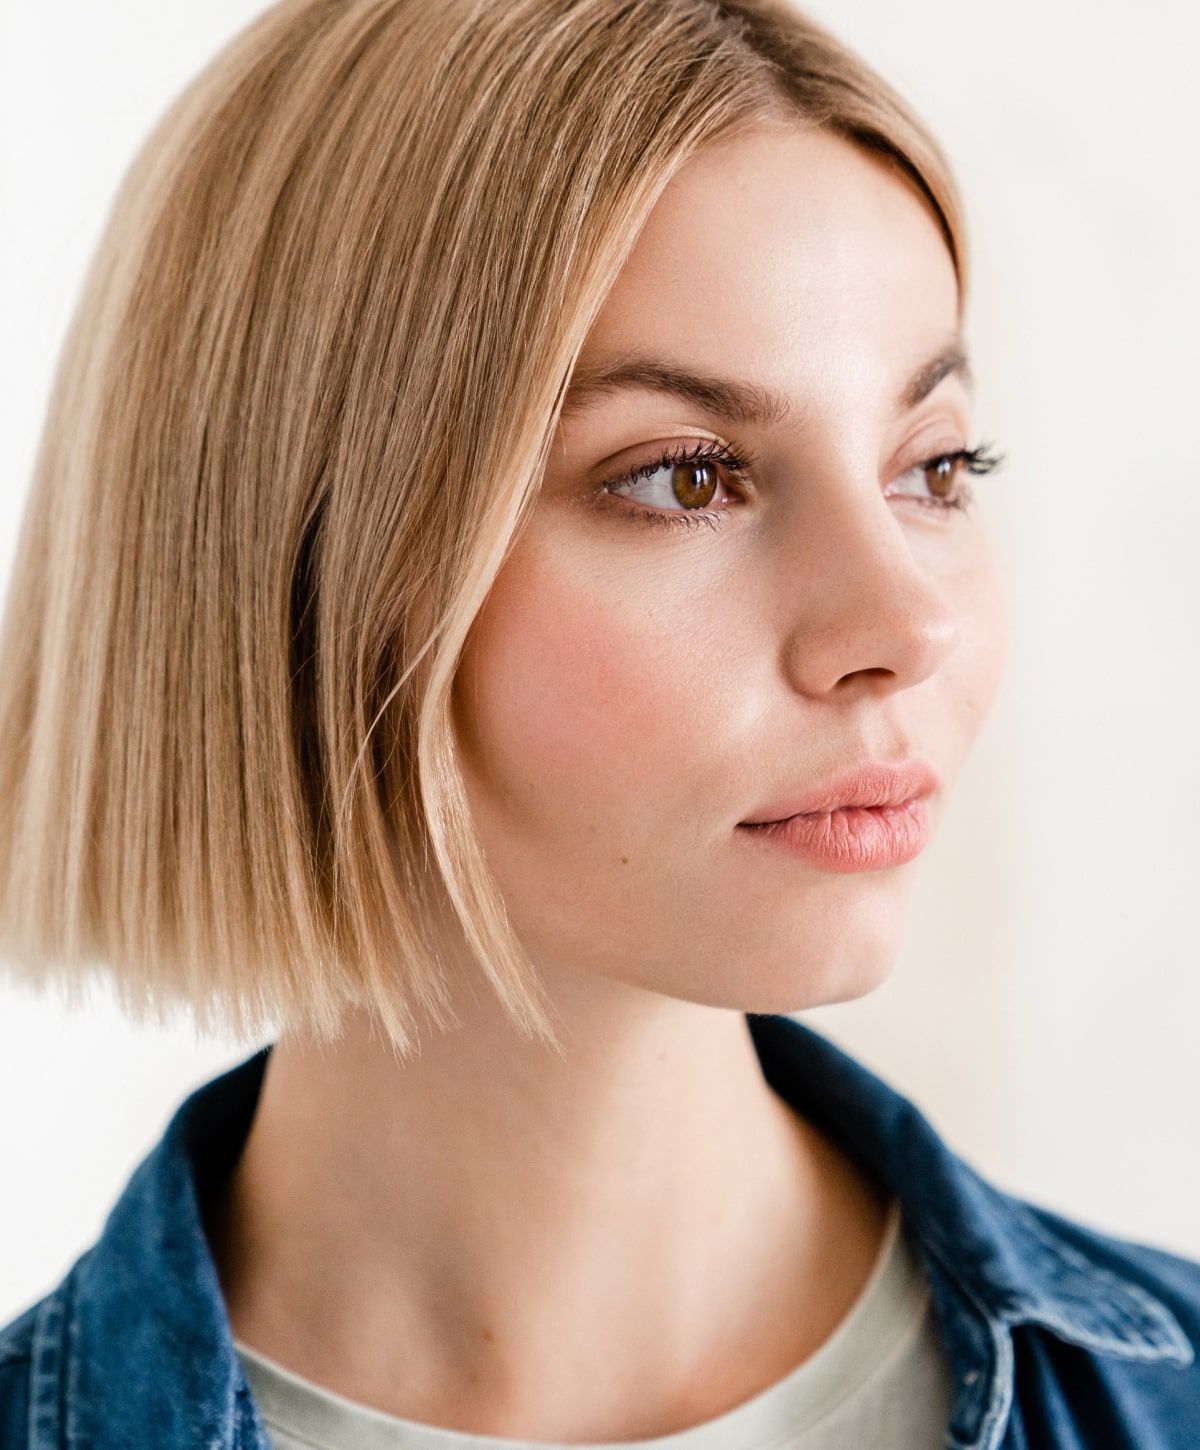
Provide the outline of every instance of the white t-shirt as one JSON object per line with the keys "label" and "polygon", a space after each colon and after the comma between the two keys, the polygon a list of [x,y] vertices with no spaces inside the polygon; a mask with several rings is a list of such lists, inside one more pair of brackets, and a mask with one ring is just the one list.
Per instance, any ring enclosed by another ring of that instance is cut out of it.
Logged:
{"label": "white t-shirt", "polygon": [[[893,1200],[879,1255],[860,1294],[832,1335],[808,1358],[782,1379],[721,1415],[668,1435],[621,1442],[588,1442],[587,1450],[835,1450],[869,1446],[873,1450],[942,1450],[950,1413],[951,1377],[938,1337],[928,1282],[901,1226],[899,1200]],[[235,1339],[245,1373],[274,1450],[506,1450],[579,1450],[581,1446],[472,1434],[390,1415],[341,1397],[297,1375]]]}

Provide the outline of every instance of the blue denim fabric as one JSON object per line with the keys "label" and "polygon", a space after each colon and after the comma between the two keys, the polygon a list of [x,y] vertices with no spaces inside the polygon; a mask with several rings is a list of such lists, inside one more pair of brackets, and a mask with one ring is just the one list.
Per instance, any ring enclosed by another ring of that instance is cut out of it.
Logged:
{"label": "blue denim fabric", "polygon": [[[1198,1450],[1200,1443],[1200,1263],[1155,1248],[1108,1236],[995,1188],[949,1149],[914,1105],[824,1037],[787,1015],[746,1014],[767,1083],[902,1200],[904,1219],[929,1279],[942,1340],[954,1377],[954,1401],[945,1444],[951,1450],[1093,1447],[1100,1450]],[[237,1356],[200,1213],[201,1195],[235,1164],[251,1122],[271,1045],[188,1095],[121,1192],[98,1238],[51,1291],[0,1330],[0,1448],[16,1450],[267,1450],[268,1442]]]}

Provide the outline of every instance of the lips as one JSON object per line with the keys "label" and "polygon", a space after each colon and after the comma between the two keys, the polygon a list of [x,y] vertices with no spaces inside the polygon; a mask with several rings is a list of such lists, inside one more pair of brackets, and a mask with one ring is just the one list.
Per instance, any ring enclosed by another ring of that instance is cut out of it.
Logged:
{"label": "lips", "polygon": [[783,820],[799,815],[823,815],[843,808],[902,805],[908,801],[926,796],[939,788],[940,780],[930,764],[922,758],[914,757],[898,763],[867,760],[837,774],[818,785],[767,806],[741,824],[756,825]]}

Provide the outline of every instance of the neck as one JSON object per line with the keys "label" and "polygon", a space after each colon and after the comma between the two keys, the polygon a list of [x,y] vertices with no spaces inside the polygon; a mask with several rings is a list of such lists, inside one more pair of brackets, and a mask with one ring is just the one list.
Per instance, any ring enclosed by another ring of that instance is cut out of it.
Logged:
{"label": "neck", "polygon": [[271,1054],[255,1117],[238,1164],[211,1215],[210,1238],[235,1337],[302,1376],[375,1409],[464,1431],[550,1440],[643,1438],[672,1432],[730,1409],[794,1368],[829,1336],[863,1286],[879,1246],[887,1202],[877,1188],[766,1085],[743,1014],[593,982],[589,1012],[563,1010],[565,1057],[516,1036],[497,1006],[473,1001],[454,1031],[432,1038],[413,1061],[400,1065],[363,1016],[351,1015],[337,1043],[321,1047],[282,1037]]}

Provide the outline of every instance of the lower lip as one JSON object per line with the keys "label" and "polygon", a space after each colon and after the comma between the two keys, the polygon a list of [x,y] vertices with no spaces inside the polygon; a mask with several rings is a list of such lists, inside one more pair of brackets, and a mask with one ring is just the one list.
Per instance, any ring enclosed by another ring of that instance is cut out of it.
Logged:
{"label": "lower lip", "polygon": [[753,825],[741,825],[738,829],[764,842],[839,873],[872,870],[903,864],[918,855],[928,842],[928,823],[922,799],[916,798],[899,805],[889,806],[840,808],[831,812],[794,816],[782,821]]}

